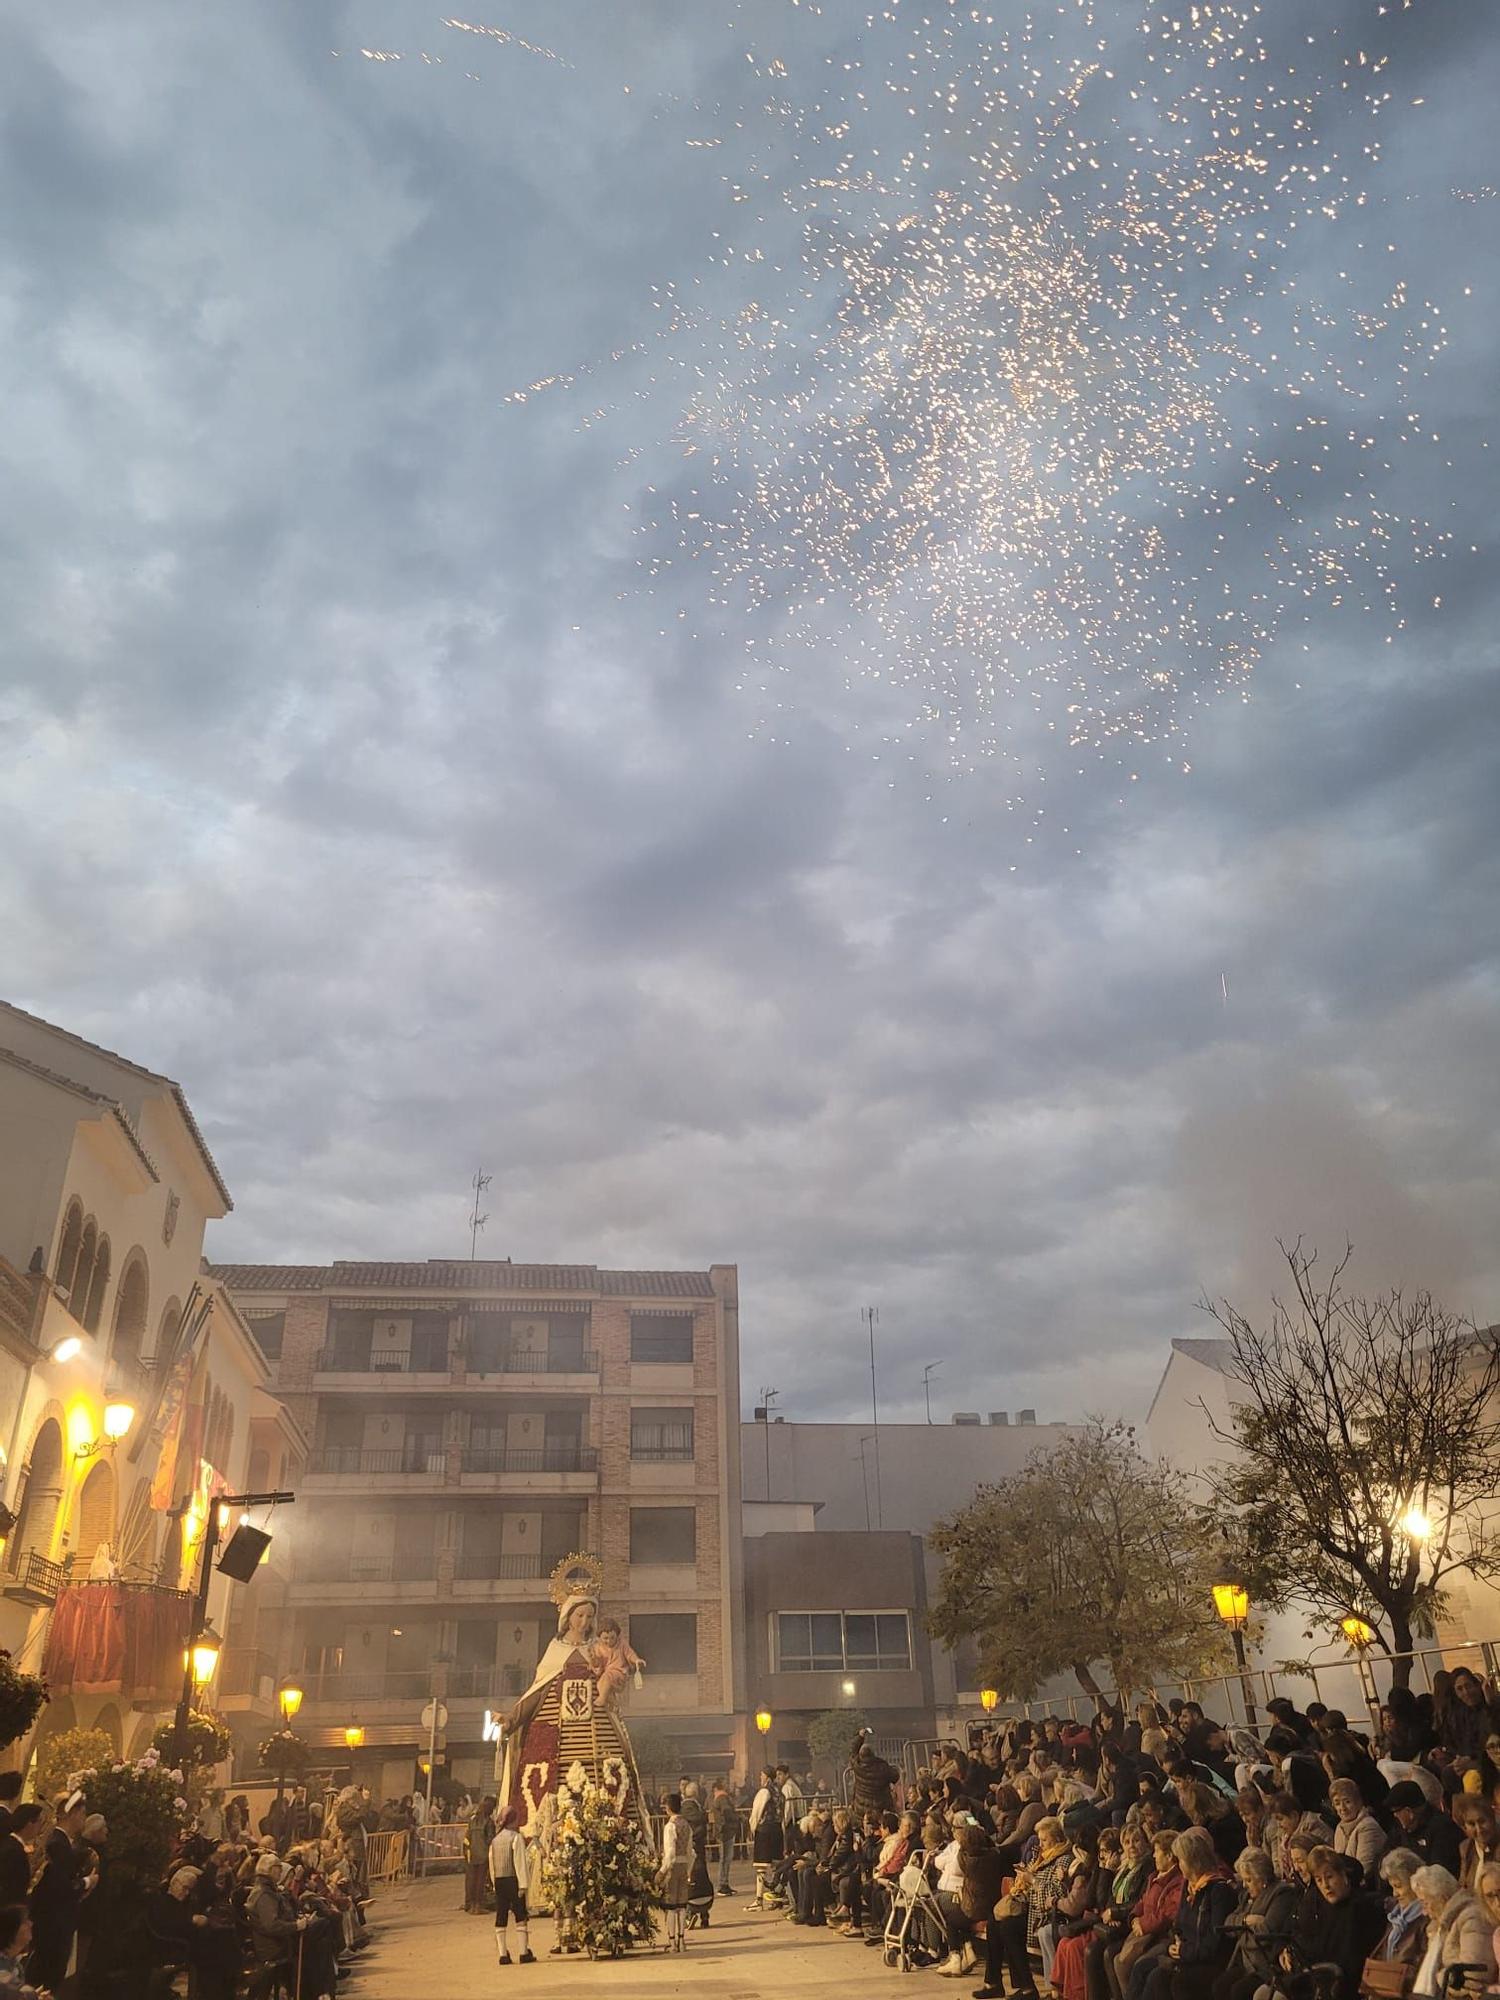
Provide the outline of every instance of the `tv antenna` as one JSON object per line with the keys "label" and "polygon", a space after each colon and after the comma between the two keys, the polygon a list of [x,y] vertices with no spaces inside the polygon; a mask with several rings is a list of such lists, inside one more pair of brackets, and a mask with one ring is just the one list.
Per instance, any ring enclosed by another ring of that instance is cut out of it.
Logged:
{"label": "tv antenna", "polygon": [[487,1224],[489,1214],[480,1212],[480,1202],[484,1192],[491,1185],[492,1175],[481,1170],[476,1172],[470,1184],[473,1191],[473,1205],[470,1215],[471,1242],[470,1261],[476,1261],[478,1232]]}

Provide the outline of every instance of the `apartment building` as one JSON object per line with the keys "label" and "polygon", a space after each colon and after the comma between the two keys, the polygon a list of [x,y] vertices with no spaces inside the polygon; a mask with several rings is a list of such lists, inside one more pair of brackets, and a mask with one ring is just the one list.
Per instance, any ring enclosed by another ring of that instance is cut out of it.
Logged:
{"label": "apartment building", "polygon": [[[296,1429],[268,1392],[269,1366],[228,1297],[201,1269],[205,1224],[227,1213],[231,1199],[180,1086],[165,1076],[18,1008],[0,1002],[0,1491],[9,1523],[0,1558],[0,1645],[48,1679],[52,1697],[38,1725],[38,1739],[78,1724],[104,1730],[123,1754],[139,1750],[177,1702],[205,1524],[216,1496],[296,1479],[303,1447]],[[247,1587],[215,1574],[207,1606],[214,1631],[244,1617],[263,1587],[259,1576]],[[243,1696],[248,1729],[271,1715],[258,1693]],[[18,1744],[7,1755],[22,1764],[32,1744]]]}
{"label": "apartment building", "polygon": [[546,1588],[553,1564],[573,1551],[596,1551],[606,1566],[605,1601],[649,1666],[642,1689],[626,1696],[631,1722],[650,1721],[702,1767],[728,1766],[743,1740],[739,1639],[742,1566],[739,1478],[737,1269],[724,1264],[705,1271],[605,1271],[596,1267],[432,1260],[295,1266],[227,1265],[216,1270],[261,1342],[280,1394],[313,1442],[297,1505],[289,1658],[305,1692],[299,1728],[318,1747],[339,1746],[353,1724],[365,1733],[355,1767],[377,1790],[411,1790],[426,1743],[421,1711],[435,1697],[447,1715],[442,1766],[467,1783],[492,1771],[494,1718],[523,1690],[554,1627]]}

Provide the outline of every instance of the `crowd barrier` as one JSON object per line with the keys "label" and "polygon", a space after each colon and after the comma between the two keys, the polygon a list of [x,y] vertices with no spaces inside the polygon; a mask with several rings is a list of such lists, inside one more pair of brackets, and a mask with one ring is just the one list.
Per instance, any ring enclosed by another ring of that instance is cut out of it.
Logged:
{"label": "crowd barrier", "polygon": [[410,1845],[408,1832],[403,1829],[367,1834],[365,1841],[365,1879],[370,1883],[395,1881],[404,1877],[410,1869]]}

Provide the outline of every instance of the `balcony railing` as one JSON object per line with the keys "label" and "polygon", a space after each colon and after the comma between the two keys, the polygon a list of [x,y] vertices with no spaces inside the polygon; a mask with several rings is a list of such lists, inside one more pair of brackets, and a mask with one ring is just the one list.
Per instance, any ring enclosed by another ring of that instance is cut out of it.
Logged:
{"label": "balcony railing", "polygon": [[462,1465],[464,1472],[497,1474],[555,1472],[562,1473],[597,1472],[597,1453],[594,1448],[575,1444],[570,1440],[546,1444],[540,1448],[516,1449],[503,1446],[470,1446],[464,1451]]}
{"label": "balcony railing", "polygon": [[371,1352],[357,1349],[331,1348],[319,1352],[314,1363],[315,1371],[382,1375],[414,1373],[446,1375],[450,1372],[447,1350],[392,1350]]}
{"label": "balcony railing", "polygon": [[192,1608],[191,1594],[154,1585],[114,1581],[63,1583],[58,1592],[48,1631],[42,1670],[54,1697],[74,1693],[115,1693],[156,1705],[174,1696],[181,1683]]}
{"label": "balcony railing", "polygon": [[471,1351],[469,1366],[471,1372],[477,1374],[575,1374],[598,1375],[600,1366],[598,1352],[591,1350],[567,1349],[556,1351],[508,1351],[502,1355],[482,1350]]}
{"label": "balcony railing", "polygon": [[463,1666],[435,1663],[428,1667],[404,1672],[331,1668],[319,1671],[306,1669],[296,1675],[307,1701],[387,1701],[423,1703],[433,1695],[493,1701],[523,1693],[528,1680],[527,1670],[518,1666]]}
{"label": "balcony railing", "polygon": [[443,1474],[447,1458],[441,1446],[410,1444],[400,1448],[384,1450],[366,1450],[359,1447],[326,1446],[312,1455],[308,1470],[317,1473],[411,1474]]}
{"label": "balcony railing", "polygon": [[638,1462],[691,1462],[694,1456],[693,1442],[690,1438],[686,1440],[642,1442],[632,1438],[630,1454],[632,1460]]}
{"label": "balcony railing", "polygon": [[436,1576],[436,1558],[433,1550],[424,1555],[404,1555],[398,1559],[393,1555],[354,1558],[327,1553],[311,1555],[299,1561],[296,1570],[296,1582],[346,1582],[355,1584],[375,1582],[432,1583]]}
{"label": "balcony railing", "polygon": [[274,1685],[278,1677],[278,1664],[275,1654],[260,1649],[225,1646],[219,1669],[218,1687],[221,1697],[252,1696],[259,1695],[266,1684]]}
{"label": "balcony railing", "polygon": [[455,1570],[456,1577],[463,1580],[520,1581],[539,1579],[544,1572],[540,1554],[498,1555],[486,1549],[459,1550]]}
{"label": "balcony railing", "polygon": [[51,1562],[34,1551],[21,1552],[15,1573],[5,1579],[5,1588],[38,1602],[53,1603],[68,1574],[67,1562]]}

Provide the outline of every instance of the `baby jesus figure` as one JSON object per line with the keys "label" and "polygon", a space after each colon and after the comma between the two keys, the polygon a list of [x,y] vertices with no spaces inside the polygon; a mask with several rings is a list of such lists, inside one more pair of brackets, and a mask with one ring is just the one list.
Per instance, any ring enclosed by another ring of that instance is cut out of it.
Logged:
{"label": "baby jesus figure", "polygon": [[641,1684],[641,1671],[646,1663],[623,1637],[619,1620],[606,1618],[599,1623],[598,1636],[589,1656],[597,1674],[596,1694],[599,1705],[607,1709],[615,1706],[617,1696],[633,1672],[637,1689]]}

